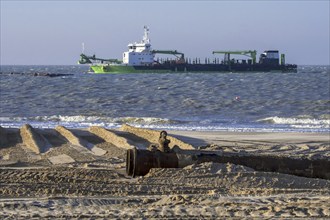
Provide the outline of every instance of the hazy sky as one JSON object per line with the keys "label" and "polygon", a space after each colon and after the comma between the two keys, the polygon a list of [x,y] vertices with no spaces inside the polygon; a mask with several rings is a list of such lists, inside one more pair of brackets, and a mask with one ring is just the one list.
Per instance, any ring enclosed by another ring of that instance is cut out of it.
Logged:
{"label": "hazy sky", "polygon": [[185,53],[185,57],[213,57],[212,50],[239,50],[256,49],[259,53],[268,49],[277,49],[286,54],[286,63],[305,64],[330,64],[329,57],[329,11],[330,5],[329,1],[202,1],[5,1],[1,0],[1,64],[76,64],[82,49],[82,42],[85,42],[85,53],[91,55],[95,53],[97,57],[108,58],[122,58],[122,52],[126,51],[128,43],[142,40],[143,25],[148,25],[150,29],[150,36],[153,49],[175,49]]}

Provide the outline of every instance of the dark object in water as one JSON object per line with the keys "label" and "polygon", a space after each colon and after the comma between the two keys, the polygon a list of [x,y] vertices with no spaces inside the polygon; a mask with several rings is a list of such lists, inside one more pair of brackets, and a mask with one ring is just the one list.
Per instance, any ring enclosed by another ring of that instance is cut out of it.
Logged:
{"label": "dark object in water", "polygon": [[33,76],[39,76],[54,77],[58,77],[67,76],[74,75],[72,74],[61,74],[55,73],[39,72],[0,72],[0,75],[16,75]]}
{"label": "dark object in water", "polygon": [[134,177],[137,176],[144,176],[149,172],[151,168],[182,168],[188,165],[205,162],[230,163],[247,166],[259,171],[270,172],[276,172],[312,178],[330,179],[330,161],[323,159],[309,160],[311,159],[298,159],[285,157],[265,155],[257,155],[226,153],[214,151],[186,150],[178,150],[174,149],[172,152],[166,153],[158,151],[139,150],[135,148],[127,150],[126,171],[127,175]]}

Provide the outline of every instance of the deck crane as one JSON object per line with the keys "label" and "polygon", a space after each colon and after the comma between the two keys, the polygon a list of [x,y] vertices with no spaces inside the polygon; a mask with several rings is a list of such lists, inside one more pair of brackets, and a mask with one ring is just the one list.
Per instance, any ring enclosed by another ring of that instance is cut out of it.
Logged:
{"label": "deck crane", "polygon": [[94,55],[92,56],[88,56],[82,53],[81,55],[80,53],[80,61],[79,59],[78,64],[90,64],[94,63],[90,60],[100,61],[102,63],[104,62],[108,63],[106,62],[115,63],[119,63],[117,64],[121,63],[121,61],[117,59],[106,59],[98,58]]}
{"label": "deck crane", "polygon": [[176,56],[178,60],[177,61],[181,63],[184,63],[185,62],[184,57],[184,53],[179,52],[176,50],[152,50],[151,52],[154,54],[168,54]]}
{"label": "deck crane", "polygon": [[238,55],[242,55],[247,56],[252,58],[252,64],[254,64],[256,63],[256,59],[257,51],[255,50],[244,50],[242,51],[213,51],[212,54],[224,54],[224,61],[226,64],[230,64],[230,55],[233,54]]}

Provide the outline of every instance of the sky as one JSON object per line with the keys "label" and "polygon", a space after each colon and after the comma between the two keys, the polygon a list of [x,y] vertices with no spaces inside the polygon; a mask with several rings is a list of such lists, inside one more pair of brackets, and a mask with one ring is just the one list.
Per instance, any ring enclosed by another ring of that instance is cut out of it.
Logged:
{"label": "sky", "polygon": [[286,62],[301,65],[330,65],[329,47],[330,36],[329,23],[330,0],[297,1],[188,1],[184,0],[178,1],[34,1],[19,1],[1,0],[1,42],[0,65],[76,65],[82,50],[82,42],[85,46],[85,54],[105,58],[117,58],[122,59],[122,53],[127,50],[128,43],[141,41],[143,34],[143,25],[149,26],[152,48],[162,50],[177,50],[185,53],[185,57],[191,58],[222,57],[221,55],[212,55],[213,50],[257,50],[259,54],[265,50],[278,50],[286,55]]}

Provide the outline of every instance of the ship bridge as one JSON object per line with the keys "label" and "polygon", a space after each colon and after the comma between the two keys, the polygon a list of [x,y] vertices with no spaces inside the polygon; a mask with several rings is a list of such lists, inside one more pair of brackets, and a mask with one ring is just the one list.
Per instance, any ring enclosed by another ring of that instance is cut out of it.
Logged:
{"label": "ship bridge", "polygon": [[138,42],[128,44],[128,51],[123,53],[123,64],[130,65],[149,65],[153,63],[154,61],[154,54],[152,53],[150,41],[149,36],[149,28],[146,26],[144,26],[144,35],[142,40],[140,43],[136,43]]}

